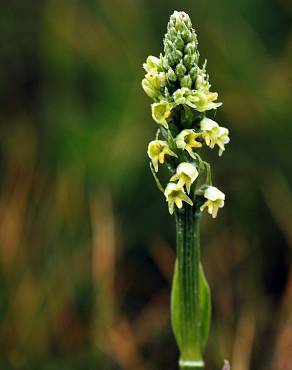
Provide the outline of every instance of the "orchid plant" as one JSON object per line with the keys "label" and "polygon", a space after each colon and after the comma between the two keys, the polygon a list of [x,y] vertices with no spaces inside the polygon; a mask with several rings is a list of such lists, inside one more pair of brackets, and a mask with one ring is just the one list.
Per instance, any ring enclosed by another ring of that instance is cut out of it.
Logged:
{"label": "orchid plant", "polygon": [[[211,310],[210,290],[206,280],[200,258],[200,225],[201,213],[206,209],[213,218],[217,217],[218,210],[224,206],[225,196],[223,192],[213,186],[212,181],[210,164],[203,160],[199,153],[202,147],[206,146],[212,149],[218,146],[220,157],[229,141],[229,131],[207,116],[223,104],[217,101],[218,93],[212,92],[206,68],[207,62],[200,66],[197,36],[189,17],[185,12],[175,11],[170,18],[164,40],[164,52],[159,57],[149,56],[143,66],[147,74],[141,83],[146,94],[154,101],[151,106],[152,116],[158,127],[155,140],[149,143],[147,152],[150,160],[150,167],[157,185],[164,194],[170,214],[176,217],[177,253],[171,295],[171,316],[173,330],[180,353],[179,365],[181,369],[204,369],[203,355],[209,333]],[[162,186],[159,177],[159,168],[165,163],[170,173],[168,185]],[[224,369],[228,369],[229,365],[225,363]]]}

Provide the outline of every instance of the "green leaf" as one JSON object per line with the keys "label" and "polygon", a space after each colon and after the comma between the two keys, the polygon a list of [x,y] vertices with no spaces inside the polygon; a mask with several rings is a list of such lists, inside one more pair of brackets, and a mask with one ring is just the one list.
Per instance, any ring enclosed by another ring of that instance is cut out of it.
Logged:
{"label": "green leaf", "polygon": [[[203,353],[209,334],[211,314],[211,299],[210,290],[204,274],[204,271],[200,262],[199,273],[199,278],[200,316],[198,319],[200,320],[200,339],[201,353]],[[173,281],[171,295],[171,321],[173,330],[180,352],[183,353],[185,349],[184,347],[183,336],[184,336],[183,329],[184,324],[181,321],[180,308],[183,303],[180,299],[179,286],[179,279],[178,264],[176,259],[175,265]],[[194,351],[196,350],[194,347]]]}
{"label": "green leaf", "polygon": [[200,330],[201,348],[202,352],[204,350],[208,337],[210,328],[211,312],[211,298],[210,289],[205,277],[202,265],[200,262],[199,273],[199,285],[200,307]]}
{"label": "green leaf", "polygon": [[179,288],[178,267],[178,263],[176,259],[175,263],[173,280],[171,294],[171,322],[173,330],[180,352],[182,351],[181,331],[180,316],[180,305]]}

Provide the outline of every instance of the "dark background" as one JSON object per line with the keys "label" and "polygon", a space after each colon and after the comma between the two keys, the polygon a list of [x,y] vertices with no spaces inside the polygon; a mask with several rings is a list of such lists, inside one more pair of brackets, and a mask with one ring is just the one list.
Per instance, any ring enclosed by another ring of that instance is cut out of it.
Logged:
{"label": "dark background", "polygon": [[172,370],[177,369],[177,352],[169,321],[169,297],[175,246],[174,221],[169,215],[163,198],[156,188],[150,173],[146,151],[148,143],[155,135],[156,127],[150,115],[150,101],[141,89],[142,65],[148,55],[159,55],[169,16],[175,9],[188,12],[198,33],[201,56],[207,59],[211,82],[224,104],[217,113],[217,121],[230,129],[231,142],[220,160],[214,153],[204,155],[212,162],[215,184],[226,193],[226,205],[215,220],[204,214],[202,228],[202,256],[213,297],[213,322],[206,355],[207,369],[221,369],[224,357],[230,359],[234,370],[258,369],[292,370],[292,278],[291,259],[292,237],[291,149],[292,139],[292,62],[291,2],[284,0],[161,1],[131,0],[73,0],[1,1],[0,93],[1,187],[0,210],[0,369],[30,370]]}

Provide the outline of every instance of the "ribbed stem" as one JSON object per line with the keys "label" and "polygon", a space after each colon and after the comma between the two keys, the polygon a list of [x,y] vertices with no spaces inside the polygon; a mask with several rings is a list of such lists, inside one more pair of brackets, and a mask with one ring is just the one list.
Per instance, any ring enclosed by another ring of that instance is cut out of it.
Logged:
{"label": "ribbed stem", "polygon": [[183,209],[176,214],[177,251],[178,274],[180,314],[180,329],[181,345],[180,370],[191,369],[203,369],[204,365],[201,355],[200,332],[200,307],[199,284],[200,245],[200,237],[199,233],[200,221],[200,210],[196,211],[195,207],[185,205]]}

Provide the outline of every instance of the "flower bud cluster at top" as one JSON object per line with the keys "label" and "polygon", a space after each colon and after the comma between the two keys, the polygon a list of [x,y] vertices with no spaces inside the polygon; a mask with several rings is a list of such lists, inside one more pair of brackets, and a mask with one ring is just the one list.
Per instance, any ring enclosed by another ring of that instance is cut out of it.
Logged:
{"label": "flower bud cluster at top", "polygon": [[[218,209],[224,206],[225,195],[211,184],[210,166],[200,158],[196,150],[205,145],[213,149],[217,144],[221,156],[229,139],[229,131],[211,119],[206,117],[206,112],[216,109],[223,104],[217,101],[218,93],[209,91],[211,87],[206,69],[206,61],[200,68],[197,36],[192,26],[190,18],[186,13],[175,11],[171,16],[167,28],[167,32],[164,39],[164,53],[159,57],[149,56],[143,66],[146,72],[145,77],[142,82],[142,86],[147,95],[155,101],[151,106],[153,120],[160,126],[155,140],[150,142],[148,148],[148,155],[151,160],[154,169],[153,173],[158,182],[157,174],[159,165],[165,162],[173,175],[164,191],[170,213],[174,213],[175,207],[182,208],[184,201],[192,206],[195,196],[206,200],[201,205],[201,210],[207,207],[209,213],[216,217]],[[206,172],[206,181],[199,189],[195,190],[198,180]],[[158,140],[161,134],[164,140]]]}

